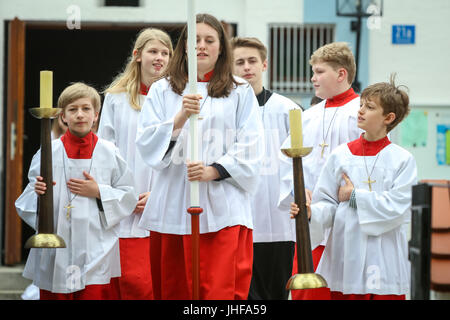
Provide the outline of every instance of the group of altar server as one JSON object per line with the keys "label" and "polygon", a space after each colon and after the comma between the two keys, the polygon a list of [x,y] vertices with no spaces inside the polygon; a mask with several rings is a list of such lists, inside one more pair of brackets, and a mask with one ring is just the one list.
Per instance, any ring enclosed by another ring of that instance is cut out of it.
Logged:
{"label": "group of altar server", "polygon": [[[99,119],[100,97],[93,88],[81,83],[70,85],[61,95],[57,105],[63,109],[61,119],[69,128],[61,137],[53,140],[54,204],[55,231],[66,240],[66,249],[31,249],[24,273],[40,290],[40,299],[192,299],[191,218],[187,211],[190,206],[190,181],[199,181],[200,208],[200,299],[288,299],[286,284],[291,275],[296,273],[294,216],[299,212],[293,201],[292,161],[279,152],[290,145],[289,110],[301,108],[292,101],[263,87],[262,80],[268,65],[266,47],[256,38],[229,38],[219,20],[208,14],[198,14],[196,18],[198,93],[188,94],[187,29],[183,29],[175,50],[165,31],[152,28],[140,32],[125,68],[106,90],[97,135],[90,130]],[[408,291],[409,265],[407,257],[406,230],[410,218],[411,190],[417,175],[415,162],[410,153],[389,141],[387,135],[408,113],[408,95],[393,82],[371,85],[360,96],[351,88],[356,71],[353,55],[346,43],[331,43],[316,50],[311,58],[315,95],[323,100],[302,113],[303,145],[313,147],[312,153],[303,158],[303,164],[315,268],[328,281],[328,288],[292,291],[292,299],[404,299]],[[37,198],[48,189],[40,176],[40,154],[39,150],[31,162],[28,184],[16,203],[17,211],[24,221],[36,229]],[[188,118],[195,113],[199,115],[199,161],[191,161]]]}

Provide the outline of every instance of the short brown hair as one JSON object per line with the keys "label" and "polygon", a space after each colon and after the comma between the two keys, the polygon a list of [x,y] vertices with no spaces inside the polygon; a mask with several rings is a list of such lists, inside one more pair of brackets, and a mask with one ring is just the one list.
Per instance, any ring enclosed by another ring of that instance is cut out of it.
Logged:
{"label": "short brown hair", "polygon": [[352,84],[355,78],[356,72],[356,65],[355,61],[354,56],[347,43],[343,42],[334,42],[323,46],[319,48],[313,53],[309,62],[312,65],[323,62],[328,64],[335,70],[342,68],[347,70],[348,77],[347,79],[349,84]]}
{"label": "short brown hair", "polygon": [[395,118],[393,122],[387,126],[387,132],[391,131],[396,126],[407,116],[410,110],[409,105],[409,98],[407,93],[400,87],[404,87],[407,91],[407,87],[401,85],[396,87],[395,80],[395,74],[392,74],[390,78],[390,83],[383,82],[374,84],[367,87],[361,94],[361,99],[370,100],[374,98],[378,98],[381,106],[383,109],[383,115],[387,115],[391,112],[395,114]]}
{"label": "short brown hair", "polygon": [[[232,55],[228,36],[219,20],[209,14],[196,14],[196,23],[203,23],[208,25],[218,32],[220,44],[220,53],[215,65],[213,74],[208,86],[208,95],[215,98],[226,97],[230,94],[234,86],[240,84],[234,78],[232,71]],[[187,24],[183,29],[180,36],[172,58],[164,75],[170,83],[172,90],[181,96],[188,81],[187,44]]]}
{"label": "short brown hair", "polygon": [[235,48],[247,47],[257,49],[260,55],[260,57],[263,63],[267,58],[267,49],[264,45],[259,39],[252,37],[233,37],[230,41],[231,46],[232,50],[237,49]]}
{"label": "short brown hair", "polygon": [[94,108],[95,112],[100,112],[101,102],[100,96],[96,89],[88,85],[81,82],[76,82],[65,88],[58,98],[58,102],[57,104],[58,108],[62,108],[64,113],[64,109],[71,103],[81,98],[87,98],[91,99],[92,104]]}

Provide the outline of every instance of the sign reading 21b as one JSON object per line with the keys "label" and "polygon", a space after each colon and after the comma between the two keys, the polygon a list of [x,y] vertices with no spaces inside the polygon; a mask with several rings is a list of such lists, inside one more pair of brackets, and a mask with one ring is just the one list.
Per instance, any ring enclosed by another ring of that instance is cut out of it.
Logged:
{"label": "sign reading 21b", "polygon": [[415,44],[415,25],[393,25],[392,28],[392,44]]}

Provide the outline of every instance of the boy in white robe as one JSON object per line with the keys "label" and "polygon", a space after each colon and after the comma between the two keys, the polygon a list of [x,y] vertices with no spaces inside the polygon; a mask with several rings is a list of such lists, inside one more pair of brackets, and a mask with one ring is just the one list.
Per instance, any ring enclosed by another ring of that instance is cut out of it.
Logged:
{"label": "boy in white robe", "polygon": [[[153,83],[139,117],[136,144],[144,161],[154,168],[154,187],[144,211],[140,225],[150,230],[150,248],[153,284],[155,299],[192,299],[191,262],[191,218],[187,211],[190,206],[190,181],[199,181],[199,192],[200,206],[203,210],[199,217],[200,299],[246,299],[251,281],[252,255],[253,251],[252,230],[253,226],[250,202],[250,193],[255,192],[259,181],[259,169],[264,153],[263,138],[264,134],[256,98],[250,85],[233,76],[229,41],[221,23],[214,17],[208,14],[197,14],[197,69],[199,81],[196,95],[188,93],[186,44],[187,30],[183,29],[165,78]],[[190,162],[189,123],[188,119],[191,114],[199,114],[198,128],[199,138],[199,161]]]}
{"label": "boy in white robe", "polygon": [[263,73],[267,68],[267,49],[257,38],[232,38],[231,45],[233,50],[234,74],[246,80],[251,84],[259,103],[265,131],[266,154],[260,171],[261,181],[256,193],[252,197],[252,212],[254,225],[253,234],[253,261],[252,280],[248,300],[287,300],[289,293],[286,289],[286,285],[291,275],[295,245],[295,222],[285,215],[287,210],[280,210],[278,206],[280,179],[280,170],[292,171],[291,166],[283,162],[280,168],[279,154],[281,145],[289,134],[289,110],[299,108],[292,100],[265,89],[262,82]]}
{"label": "boy in white robe", "polygon": [[[358,127],[366,131],[359,139],[338,147],[331,154],[321,173],[308,210],[312,246],[316,246],[322,241],[325,229],[331,227],[331,232],[317,270],[326,280],[331,291],[331,298],[336,300],[347,299],[363,300],[384,299],[404,299],[409,289],[410,277],[410,265],[408,260],[406,230],[410,217],[412,186],[416,183],[417,171],[415,160],[409,152],[388,140],[387,133],[403,120],[408,112],[409,99],[407,94],[394,84],[393,78],[390,83],[378,83],[370,86],[363,91],[361,97],[361,107],[358,114]],[[299,208],[292,202],[291,214],[295,215]]]}
{"label": "boy in white robe", "polygon": [[[52,141],[52,166],[54,182],[53,191],[54,217],[54,232],[62,237],[66,244],[66,248],[35,248],[31,249],[24,271],[23,276],[32,280],[35,285],[40,287],[40,300],[56,299],[61,300],[84,299],[119,299],[117,279],[120,275],[119,245],[116,227],[121,220],[131,214],[138,200],[133,187],[134,181],[131,173],[116,147],[112,143],[98,138],[91,130],[93,123],[97,120],[100,108],[100,97],[95,89],[81,83],[75,83],[64,90],[58,99],[58,107],[62,108],[62,120],[67,123],[68,129],[62,137]],[[33,228],[37,229],[37,196],[44,194],[47,188],[40,175],[40,150],[33,158],[29,172],[29,183],[15,204],[20,217]]]}
{"label": "boy in white robe", "polygon": [[[303,146],[313,147],[312,152],[308,155],[302,158],[305,188],[309,194],[314,190],[320,173],[330,153],[338,146],[358,138],[362,132],[357,126],[357,114],[360,103],[360,98],[351,87],[356,73],[356,66],[353,54],[347,44],[342,42],[334,42],[321,47],[312,54],[310,61],[313,73],[311,80],[314,86],[315,95],[324,100],[309,108],[302,115]],[[280,190],[281,208],[288,208],[293,199],[293,179],[292,172],[282,171]],[[291,292],[293,300],[328,300],[330,297],[328,288],[305,290],[295,290]],[[314,267],[316,269],[324,249],[325,241],[312,251]],[[280,153],[281,161],[290,164],[292,169],[292,160]],[[289,148],[291,139],[288,137],[281,148]],[[297,274],[297,259],[295,256],[293,274]]]}
{"label": "boy in white robe", "polygon": [[169,59],[173,52],[171,40],[168,34],[161,30],[153,28],[146,28],[140,32],[137,38],[129,61],[124,71],[117,77],[106,91],[99,127],[98,136],[114,143],[118,148],[133,173],[135,182],[135,189],[139,196],[139,201],[132,215],[121,221],[119,233],[121,264],[122,275],[119,279],[120,295],[122,300],[148,300],[153,299],[153,294],[150,270],[150,248],[149,231],[138,226],[144,208],[149,197],[152,185],[152,170],[142,159],[136,147],[137,121],[144,101],[153,82],[160,77],[168,65]]}

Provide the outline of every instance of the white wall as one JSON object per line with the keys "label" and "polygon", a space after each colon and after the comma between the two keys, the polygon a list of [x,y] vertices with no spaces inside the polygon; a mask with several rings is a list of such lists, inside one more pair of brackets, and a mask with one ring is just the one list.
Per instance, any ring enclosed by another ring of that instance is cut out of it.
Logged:
{"label": "white wall", "polygon": [[[422,110],[428,113],[428,119],[427,142],[426,146],[404,147],[414,155],[417,163],[419,179],[450,179],[450,165],[438,165],[436,158],[437,124],[450,124],[450,60],[449,56],[450,48],[450,0],[425,1],[421,0],[384,0],[384,8],[380,29],[374,29],[370,31],[369,40],[369,84],[388,80],[392,71],[397,73],[397,84],[406,85],[409,89],[410,105],[413,110]],[[415,25],[415,45],[392,45],[392,25]],[[401,124],[392,134],[393,141],[401,145]]]}
{"label": "white wall", "polygon": [[[369,83],[373,83],[388,80],[391,72],[395,71],[398,75],[398,81],[409,87],[411,103],[413,105],[424,105],[435,106],[450,105],[449,75],[450,71],[450,61],[449,57],[450,47],[450,0],[442,0],[425,1],[421,0],[385,0],[383,14],[381,21],[381,29],[370,30],[369,55]],[[393,24],[408,25],[416,25],[416,43],[412,45],[393,45],[391,32]]]}

